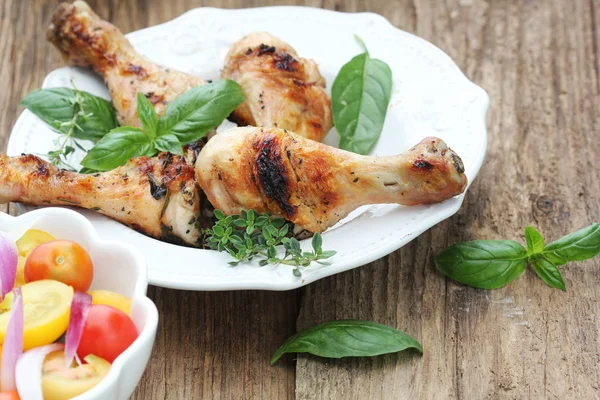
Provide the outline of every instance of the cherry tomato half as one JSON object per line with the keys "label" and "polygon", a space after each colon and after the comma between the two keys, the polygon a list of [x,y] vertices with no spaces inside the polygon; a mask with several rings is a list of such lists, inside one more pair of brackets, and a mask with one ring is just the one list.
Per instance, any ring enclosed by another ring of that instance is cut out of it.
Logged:
{"label": "cherry tomato half", "polygon": [[111,363],[134,342],[138,335],[137,330],[132,320],[128,315],[112,306],[99,304],[92,305],[89,311],[77,351],[79,357],[84,358],[91,353],[106,360]]}
{"label": "cherry tomato half", "polygon": [[9,391],[5,392],[0,392],[0,400],[20,400],[20,398],[17,391]]}
{"label": "cherry tomato half", "polygon": [[48,279],[56,280],[71,286],[76,290],[84,292],[88,290],[91,284],[93,277],[93,266],[92,261],[87,252],[79,244],[66,240],[57,240],[42,244],[35,248],[29,255],[26,260],[24,273],[26,282]]}
{"label": "cherry tomato half", "polygon": [[24,235],[16,241],[18,252],[18,263],[16,275],[15,286],[19,287],[25,284],[24,269],[27,257],[35,248],[44,243],[56,240],[55,238],[46,232],[34,229],[30,229],[24,233]]}

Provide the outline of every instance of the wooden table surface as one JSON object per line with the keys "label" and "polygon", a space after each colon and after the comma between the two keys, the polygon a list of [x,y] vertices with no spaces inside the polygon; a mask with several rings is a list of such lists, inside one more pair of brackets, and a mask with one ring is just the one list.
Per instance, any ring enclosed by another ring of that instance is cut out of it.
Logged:
{"label": "wooden table surface", "polygon": [[[298,290],[286,292],[247,291],[211,293],[189,292],[150,287],[149,292],[161,314],[154,354],[133,399],[415,399],[482,399],[486,398],[519,399],[600,399],[600,259],[571,265],[564,270],[568,293],[548,288],[531,271],[504,289],[492,291],[475,290],[453,283],[436,272],[431,257],[449,244],[460,240],[513,238],[521,241],[524,226],[534,224],[551,240],[600,219],[600,84],[599,49],[600,2],[596,0],[503,0],[376,0],[364,1],[298,0],[290,3],[352,12],[367,11],[383,14],[396,26],[427,39],[448,53],[468,76],[488,92],[492,103],[488,114],[489,146],[485,163],[457,215],[431,229],[399,251],[369,265],[322,280]],[[56,50],[44,40],[47,22],[57,1],[5,0],[0,1],[0,148],[4,149],[12,127],[22,109],[17,105],[26,93],[40,86],[45,75],[63,64]],[[271,368],[267,360],[282,341],[298,329],[339,318],[362,318],[395,326],[419,338],[425,350],[422,357],[411,352],[364,359],[327,360],[309,356],[287,357]],[[277,4],[276,0],[150,1],[89,1],[97,12],[126,32],[167,21],[196,6],[235,8]],[[0,206],[2,211],[15,212],[15,207]]]}

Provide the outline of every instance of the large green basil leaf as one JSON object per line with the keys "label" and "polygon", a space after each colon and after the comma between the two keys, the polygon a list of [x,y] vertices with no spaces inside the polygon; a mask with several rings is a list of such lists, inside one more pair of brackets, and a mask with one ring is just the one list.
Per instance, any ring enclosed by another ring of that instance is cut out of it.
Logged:
{"label": "large green basil leaf", "polygon": [[277,349],[270,361],[272,366],[284,353],[300,353],[305,352],[322,357],[332,358],[373,356],[400,351],[410,348],[416,349],[422,353],[422,347],[418,341],[405,333],[399,330],[373,322],[356,320],[339,320],[325,323],[315,326],[300,332],[286,340],[281,347]]}
{"label": "large green basil leaf", "polygon": [[113,169],[124,164],[131,158],[141,156],[151,156],[155,153],[152,141],[142,130],[132,127],[121,127],[113,130],[102,138],[88,153],[81,163],[85,167],[100,171],[105,171]]}
{"label": "large green basil leaf", "polygon": [[391,96],[392,84],[392,72],[388,65],[380,60],[370,58],[369,54],[366,52],[355,57],[341,68],[332,86],[332,109],[335,127],[340,135],[340,148],[360,154],[368,154],[377,141],[382,130]]}
{"label": "large green basil leaf", "polygon": [[192,88],[176,98],[167,107],[164,116],[160,118],[158,132],[159,136],[163,134],[171,133],[178,137],[181,144],[193,142],[205,136],[209,130],[217,126],[245,99],[242,90],[236,82],[228,79],[221,79],[212,83]]}
{"label": "large green basil leaf", "polygon": [[556,265],[563,265],[570,261],[575,261],[586,260],[594,257],[600,253],[600,223],[594,223],[594,224],[563,237],[547,245],[542,253],[546,259]]}
{"label": "large green basil leaf", "polygon": [[57,131],[63,133],[67,133],[76,114],[78,114],[71,135],[76,138],[97,141],[110,131],[118,126],[115,112],[110,102],[86,92],[67,88],[38,89],[30,93],[20,103]]}
{"label": "large green basil leaf", "polygon": [[476,240],[454,244],[441,252],[434,258],[437,269],[445,275],[457,281],[473,287],[488,289],[493,289],[503,287],[521,275],[527,267],[527,250],[518,242],[507,240]]}

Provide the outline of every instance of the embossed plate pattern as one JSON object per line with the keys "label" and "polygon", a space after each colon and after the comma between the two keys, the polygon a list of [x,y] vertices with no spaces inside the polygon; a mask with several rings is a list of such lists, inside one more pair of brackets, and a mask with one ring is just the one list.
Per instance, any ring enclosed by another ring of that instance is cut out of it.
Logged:
{"label": "embossed plate pattern", "polygon": [[[237,10],[202,8],[193,10],[172,21],[127,35],[136,49],[151,59],[167,66],[210,79],[217,78],[229,47],[245,34],[255,31],[267,31],[291,44],[301,56],[314,59],[330,86],[341,66],[362,50],[352,36],[357,35],[364,40],[372,57],[384,60],[393,70],[394,85],[392,97],[383,132],[372,154],[387,155],[400,153],[429,135],[441,137],[462,157],[469,182],[473,181],[483,161],[487,143],[485,116],[489,101],[486,93],[467,79],[449,57],[430,43],[395,28],[383,17],[371,13],[351,14],[301,7],[271,7]],[[428,206],[409,207],[382,205],[362,207],[324,234],[324,248],[338,250],[330,265],[313,265],[304,270],[301,278],[294,277],[289,266],[259,267],[255,264],[228,267],[229,255],[212,251],[179,247],[146,237],[104,216],[88,211],[81,211],[95,226],[101,237],[130,243],[142,251],[147,258],[149,282],[158,286],[194,290],[223,290],[248,289],[286,290],[296,288],[324,277],[360,266],[386,255],[404,245],[430,227],[454,214],[461,205],[464,194],[442,203]],[[52,148],[56,135],[30,112],[24,111],[14,127],[7,150],[8,154],[33,153],[43,154]],[[108,98],[108,93],[102,81],[90,71],[66,67],[51,72],[44,82],[43,87],[69,86],[73,83],[77,88]],[[325,143],[336,144],[336,132],[330,132]],[[83,154],[75,154],[73,161],[76,165]],[[311,241],[303,241],[302,246],[308,249]]]}

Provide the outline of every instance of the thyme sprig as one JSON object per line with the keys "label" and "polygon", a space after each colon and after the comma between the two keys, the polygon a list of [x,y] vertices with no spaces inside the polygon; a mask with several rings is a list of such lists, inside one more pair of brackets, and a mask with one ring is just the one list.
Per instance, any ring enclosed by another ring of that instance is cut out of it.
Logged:
{"label": "thyme sprig", "polygon": [[[235,215],[225,216],[223,212],[215,209],[216,224],[208,231],[207,246],[218,251],[227,251],[236,261],[229,262],[230,265],[235,266],[252,260],[256,257],[260,257],[259,266],[265,266],[271,264],[275,265],[282,264],[294,266],[293,272],[295,276],[301,276],[300,267],[307,267],[313,262],[328,264],[323,261],[337,254],[333,250],[323,251],[322,246],[322,238],[319,233],[315,233],[312,239],[312,251],[302,251],[299,241],[293,237],[289,237],[291,224],[280,217],[272,217],[266,214],[259,214],[252,210],[242,210],[241,215]],[[277,250],[277,245],[283,245],[285,252],[281,258]]]}
{"label": "thyme sprig", "polygon": [[59,136],[55,141],[56,149],[48,152],[47,157],[52,164],[58,167],[75,171],[77,170],[67,162],[67,156],[75,151],[74,145],[84,151],[88,151],[81,146],[73,136],[76,129],[82,131],[80,123],[93,116],[93,113],[86,113],[83,107],[84,101],[79,91],[75,91],[74,97],[69,100],[74,110],[74,114],[71,120],[62,122],[57,119],[53,125],[64,135]]}

